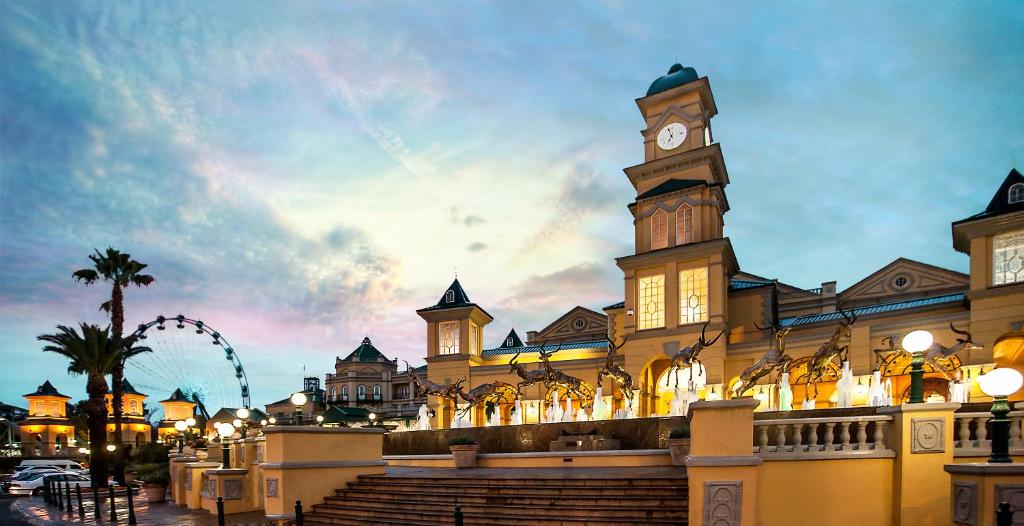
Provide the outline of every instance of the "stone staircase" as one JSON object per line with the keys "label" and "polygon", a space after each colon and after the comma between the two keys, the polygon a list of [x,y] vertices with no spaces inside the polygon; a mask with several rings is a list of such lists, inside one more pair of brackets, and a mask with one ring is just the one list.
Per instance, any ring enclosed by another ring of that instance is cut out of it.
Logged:
{"label": "stone staircase", "polygon": [[417,526],[454,524],[454,509],[456,502],[461,506],[465,525],[512,525],[623,526],[636,524],[687,525],[687,480],[683,471],[652,468],[612,469],[608,468],[528,469],[499,470],[493,469],[457,470],[424,468],[405,472],[393,469],[386,475],[360,477],[304,515],[306,525],[350,525],[403,524]]}

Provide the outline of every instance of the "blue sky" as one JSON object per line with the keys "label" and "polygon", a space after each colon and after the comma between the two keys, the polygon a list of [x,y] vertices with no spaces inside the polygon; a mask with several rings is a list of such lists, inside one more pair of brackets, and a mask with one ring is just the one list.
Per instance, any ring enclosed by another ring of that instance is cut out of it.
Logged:
{"label": "blue sky", "polygon": [[[949,222],[981,210],[1012,165],[1024,161],[1024,6],[1014,2],[721,3],[717,2],[307,2],[269,6],[259,2],[92,3],[8,1],[0,5],[0,350],[4,360],[0,401],[13,404],[47,377],[70,396],[84,395],[84,380],[66,376],[60,357],[41,354],[35,336],[78,321],[103,322],[98,306],[107,289],[77,285],[70,278],[94,247],[113,245],[150,264],[156,285],[126,293],[129,324],[179,312],[203,319],[228,336],[246,365],[256,404],[277,400],[299,387],[303,369],[321,376],[368,335],[386,355],[420,362],[425,352],[424,326],[414,309],[435,303],[456,269],[469,295],[497,318],[484,335],[487,345],[496,344],[510,328],[535,331],[576,304],[597,308],[622,299],[621,280],[612,259],[632,251],[631,189],[621,169],[642,162],[641,117],[633,101],[676,60],[709,77],[720,113],[713,124],[731,175],[727,228],[743,270],[809,288],[834,279],[842,289],[901,255],[964,272],[967,258],[951,249]],[[230,369],[214,354],[208,366],[232,380]]]}

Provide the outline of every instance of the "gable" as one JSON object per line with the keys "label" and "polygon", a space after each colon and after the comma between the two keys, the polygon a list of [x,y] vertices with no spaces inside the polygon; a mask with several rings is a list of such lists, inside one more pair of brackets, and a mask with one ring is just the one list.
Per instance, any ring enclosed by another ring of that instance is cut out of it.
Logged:
{"label": "gable", "polygon": [[583,307],[577,306],[561,316],[534,336],[530,338],[530,342],[554,340],[561,341],[591,340],[595,338],[603,338],[607,331],[608,319],[605,315]]}
{"label": "gable", "polygon": [[969,288],[969,276],[962,273],[904,258],[899,258],[838,294],[838,299],[841,303],[851,305],[892,301],[897,298],[918,297],[952,292],[965,291]]}

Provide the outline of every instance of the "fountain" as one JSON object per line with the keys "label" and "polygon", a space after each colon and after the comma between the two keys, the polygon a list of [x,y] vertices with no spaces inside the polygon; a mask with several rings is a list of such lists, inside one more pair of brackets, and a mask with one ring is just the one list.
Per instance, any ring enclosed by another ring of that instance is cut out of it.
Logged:
{"label": "fountain", "polygon": [[592,420],[608,419],[608,408],[603,400],[602,387],[597,387],[591,414]]}
{"label": "fountain", "polygon": [[789,411],[793,409],[793,395],[789,380],[789,372],[783,372],[780,380],[779,403],[779,410],[784,411]]}
{"label": "fountain", "polygon": [[429,410],[427,405],[423,404],[420,408],[418,414],[416,430],[431,430]]}
{"label": "fountain", "polygon": [[574,422],[574,411],[572,407],[572,402],[571,398],[567,395],[565,401],[565,407],[561,421],[564,422]]}
{"label": "fountain", "polygon": [[881,371],[874,371],[869,382],[868,397],[868,405],[875,407],[891,405],[891,381],[887,378],[885,383],[881,382]]}
{"label": "fountain", "polygon": [[843,361],[842,366],[841,375],[835,386],[837,394],[837,398],[836,402],[838,408],[848,408],[852,406],[853,387],[853,378],[848,361]]}
{"label": "fountain", "polygon": [[513,411],[511,415],[511,425],[523,425],[523,408],[521,402],[521,400],[517,399],[514,404]]}

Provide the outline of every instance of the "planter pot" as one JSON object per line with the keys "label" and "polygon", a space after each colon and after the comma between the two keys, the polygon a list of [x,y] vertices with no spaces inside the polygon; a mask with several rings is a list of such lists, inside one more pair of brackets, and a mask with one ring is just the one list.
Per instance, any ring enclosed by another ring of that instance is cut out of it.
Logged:
{"label": "planter pot", "polygon": [[453,456],[456,468],[468,468],[475,467],[477,462],[477,457],[480,447],[477,443],[472,445],[454,445],[450,446],[450,450]]}
{"label": "planter pot", "polygon": [[148,503],[164,502],[166,500],[167,484],[142,484],[142,489],[146,497]]}
{"label": "planter pot", "polygon": [[686,457],[689,455],[690,443],[690,439],[667,439],[666,443],[672,458],[673,465],[680,466],[685,466]]}

